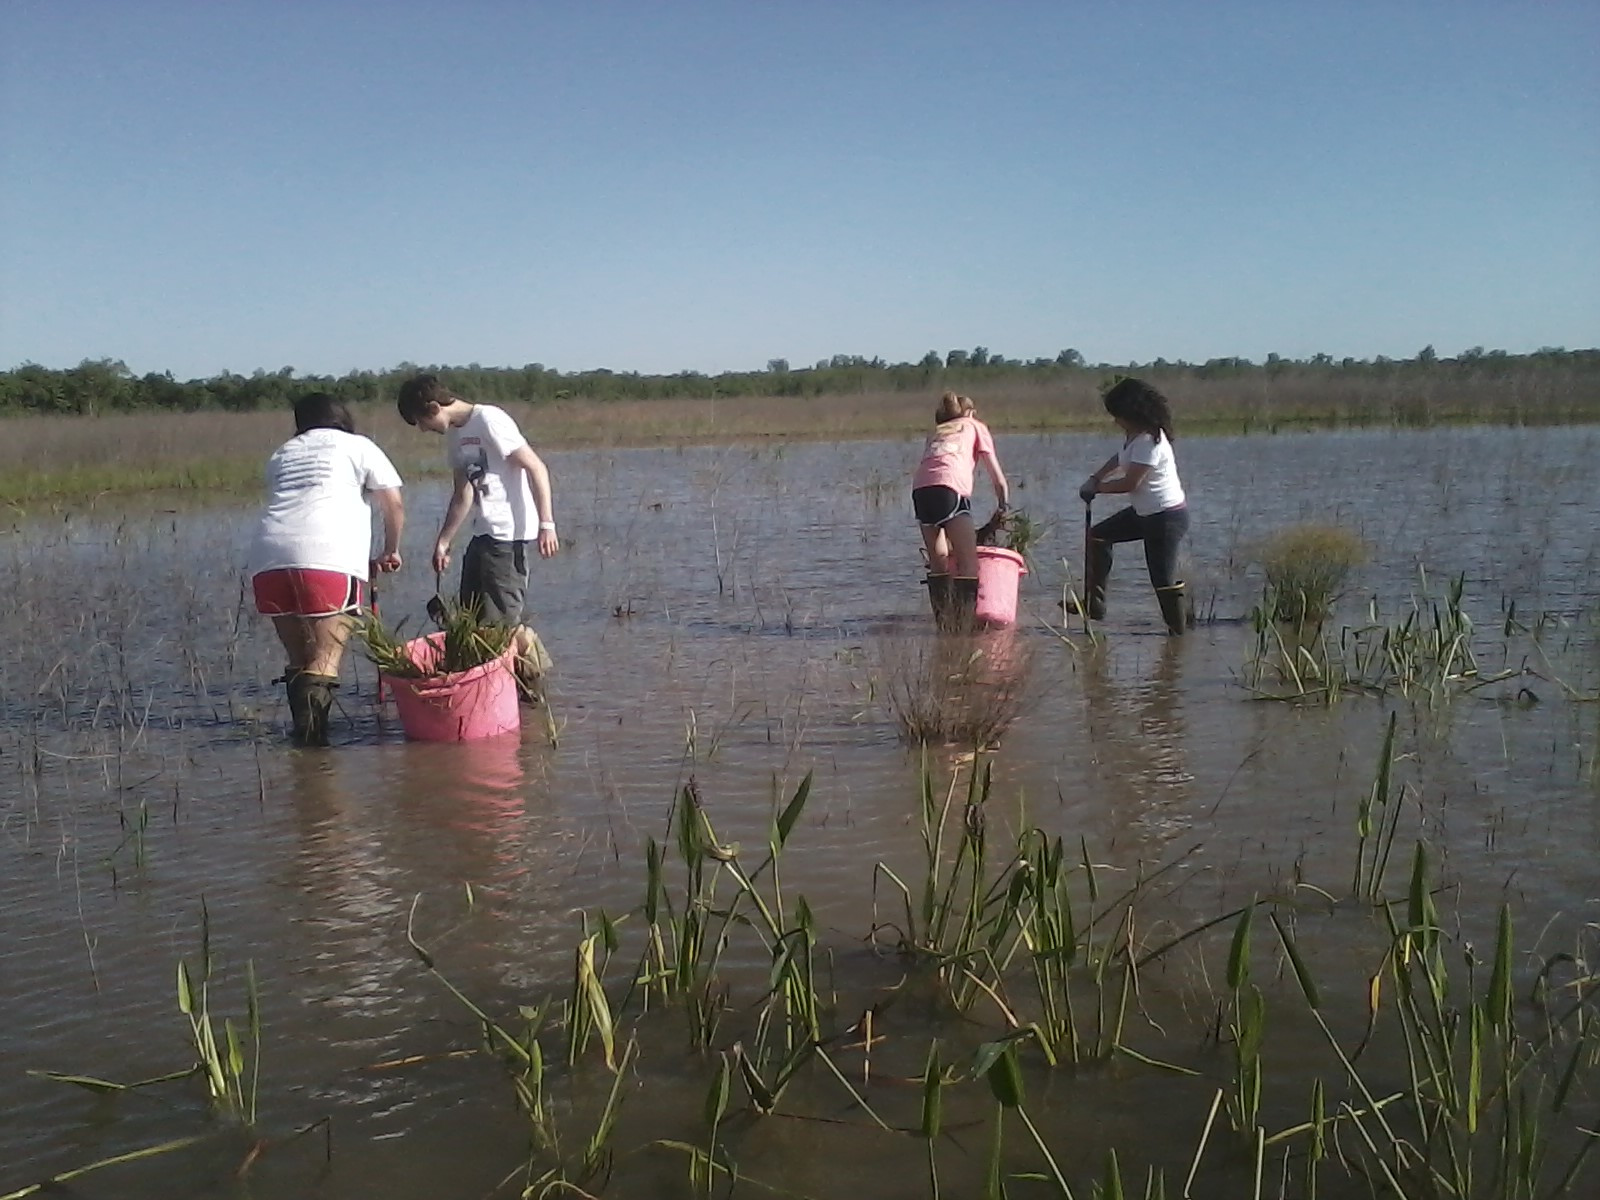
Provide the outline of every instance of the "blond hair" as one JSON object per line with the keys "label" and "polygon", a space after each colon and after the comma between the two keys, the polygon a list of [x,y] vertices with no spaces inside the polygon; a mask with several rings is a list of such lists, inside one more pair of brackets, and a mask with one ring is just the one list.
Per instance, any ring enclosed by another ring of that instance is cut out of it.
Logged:
{"label": "blond hair", "polygon": [[935,413],[936,423],[943,423],[965,417],[976,415],[976,408],[971,398],[952,391],[946,391],[941,398]]}

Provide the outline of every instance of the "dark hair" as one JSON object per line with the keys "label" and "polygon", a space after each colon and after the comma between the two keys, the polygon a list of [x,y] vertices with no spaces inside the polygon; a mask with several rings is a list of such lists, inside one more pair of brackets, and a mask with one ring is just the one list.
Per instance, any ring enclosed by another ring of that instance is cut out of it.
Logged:
{"label": "dark hair", "polygon": [[1126,421],[1143,433],[1165,436],[1170,442],[1173,438],[1173,423],[1168,400],[1155,388],[1136,378],[1120,377],[1106,390],[1103,397],[1104,407],[1111,416]]}
{"label": "dark hair", "polygon": [[316,429],[334,429],[349,433],[355,433],[354,422],[347,406],[326,392],[312,392],[295,401],[293,409],[297,435]]}
{"label": "dark hair", "polygon": [[429,412],[431,406],[447,407],[455,397],[439,380],[435,375],[425,373],[417,375],[403,383],[398,393],[397,406],[400,415],[409,425],[415,425],[418,419]]}

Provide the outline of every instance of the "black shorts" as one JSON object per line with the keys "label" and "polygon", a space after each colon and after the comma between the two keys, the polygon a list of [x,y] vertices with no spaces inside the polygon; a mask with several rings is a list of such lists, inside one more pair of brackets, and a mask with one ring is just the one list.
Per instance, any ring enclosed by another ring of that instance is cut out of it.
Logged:
{"label": "black shorts", "polygon": [[464,607],[478,606],[482,619],[519,625],[522,621],[528,577],[528,541],[499,541],[487,535],[478,535],[471,539],[463,555],[459,599]]}
{"label": "black shorts", "polygon": [[913,489],[912,496],[913,506],[918,522],[923,525],[941,527],[956,516],[972,514],[970,496],[962,496],[949,486],[933,485]]}

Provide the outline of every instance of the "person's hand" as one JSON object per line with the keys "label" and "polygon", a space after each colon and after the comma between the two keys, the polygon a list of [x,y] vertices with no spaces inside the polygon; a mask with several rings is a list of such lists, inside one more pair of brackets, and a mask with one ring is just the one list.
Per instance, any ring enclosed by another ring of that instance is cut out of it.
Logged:
{"label": "person's hand", "polygon": [[1086,503],[1091,502],[1098,493],[1098,481],[1091,476],[1079,489],[1079,496]]}
{"label": "person's hand", "polygon": [[538,538],[538,549],[542,558],[551,558],[559,551],[560,547],[558,535],[554,529],[541,529]]}
{"label": "person's hand", "polygon": [[403,563],[402,556],[398,551],[384,553],[374,560],[372,565],[375,569],[375,573],[391,574],[401,569]]}
{"label": "person's hand", "polygon": [[436,574],[441,574],[448,570],[451,560],[449,543],[442,540],[436,543],[432,556],[432,565]]}

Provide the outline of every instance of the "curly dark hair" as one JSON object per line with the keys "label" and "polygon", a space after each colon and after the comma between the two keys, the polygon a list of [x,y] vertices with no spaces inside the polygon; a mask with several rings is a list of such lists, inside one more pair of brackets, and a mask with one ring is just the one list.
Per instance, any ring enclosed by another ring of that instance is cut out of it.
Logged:
{"label": "curly dark hair", "polygon": [[1137,378],[1121,376],[1106,390],[1103,397],[1104,407],[1111,416],[1125,421],[1142,432],[1173,440],[1173,422],[1168,400],[1157,389]]}

